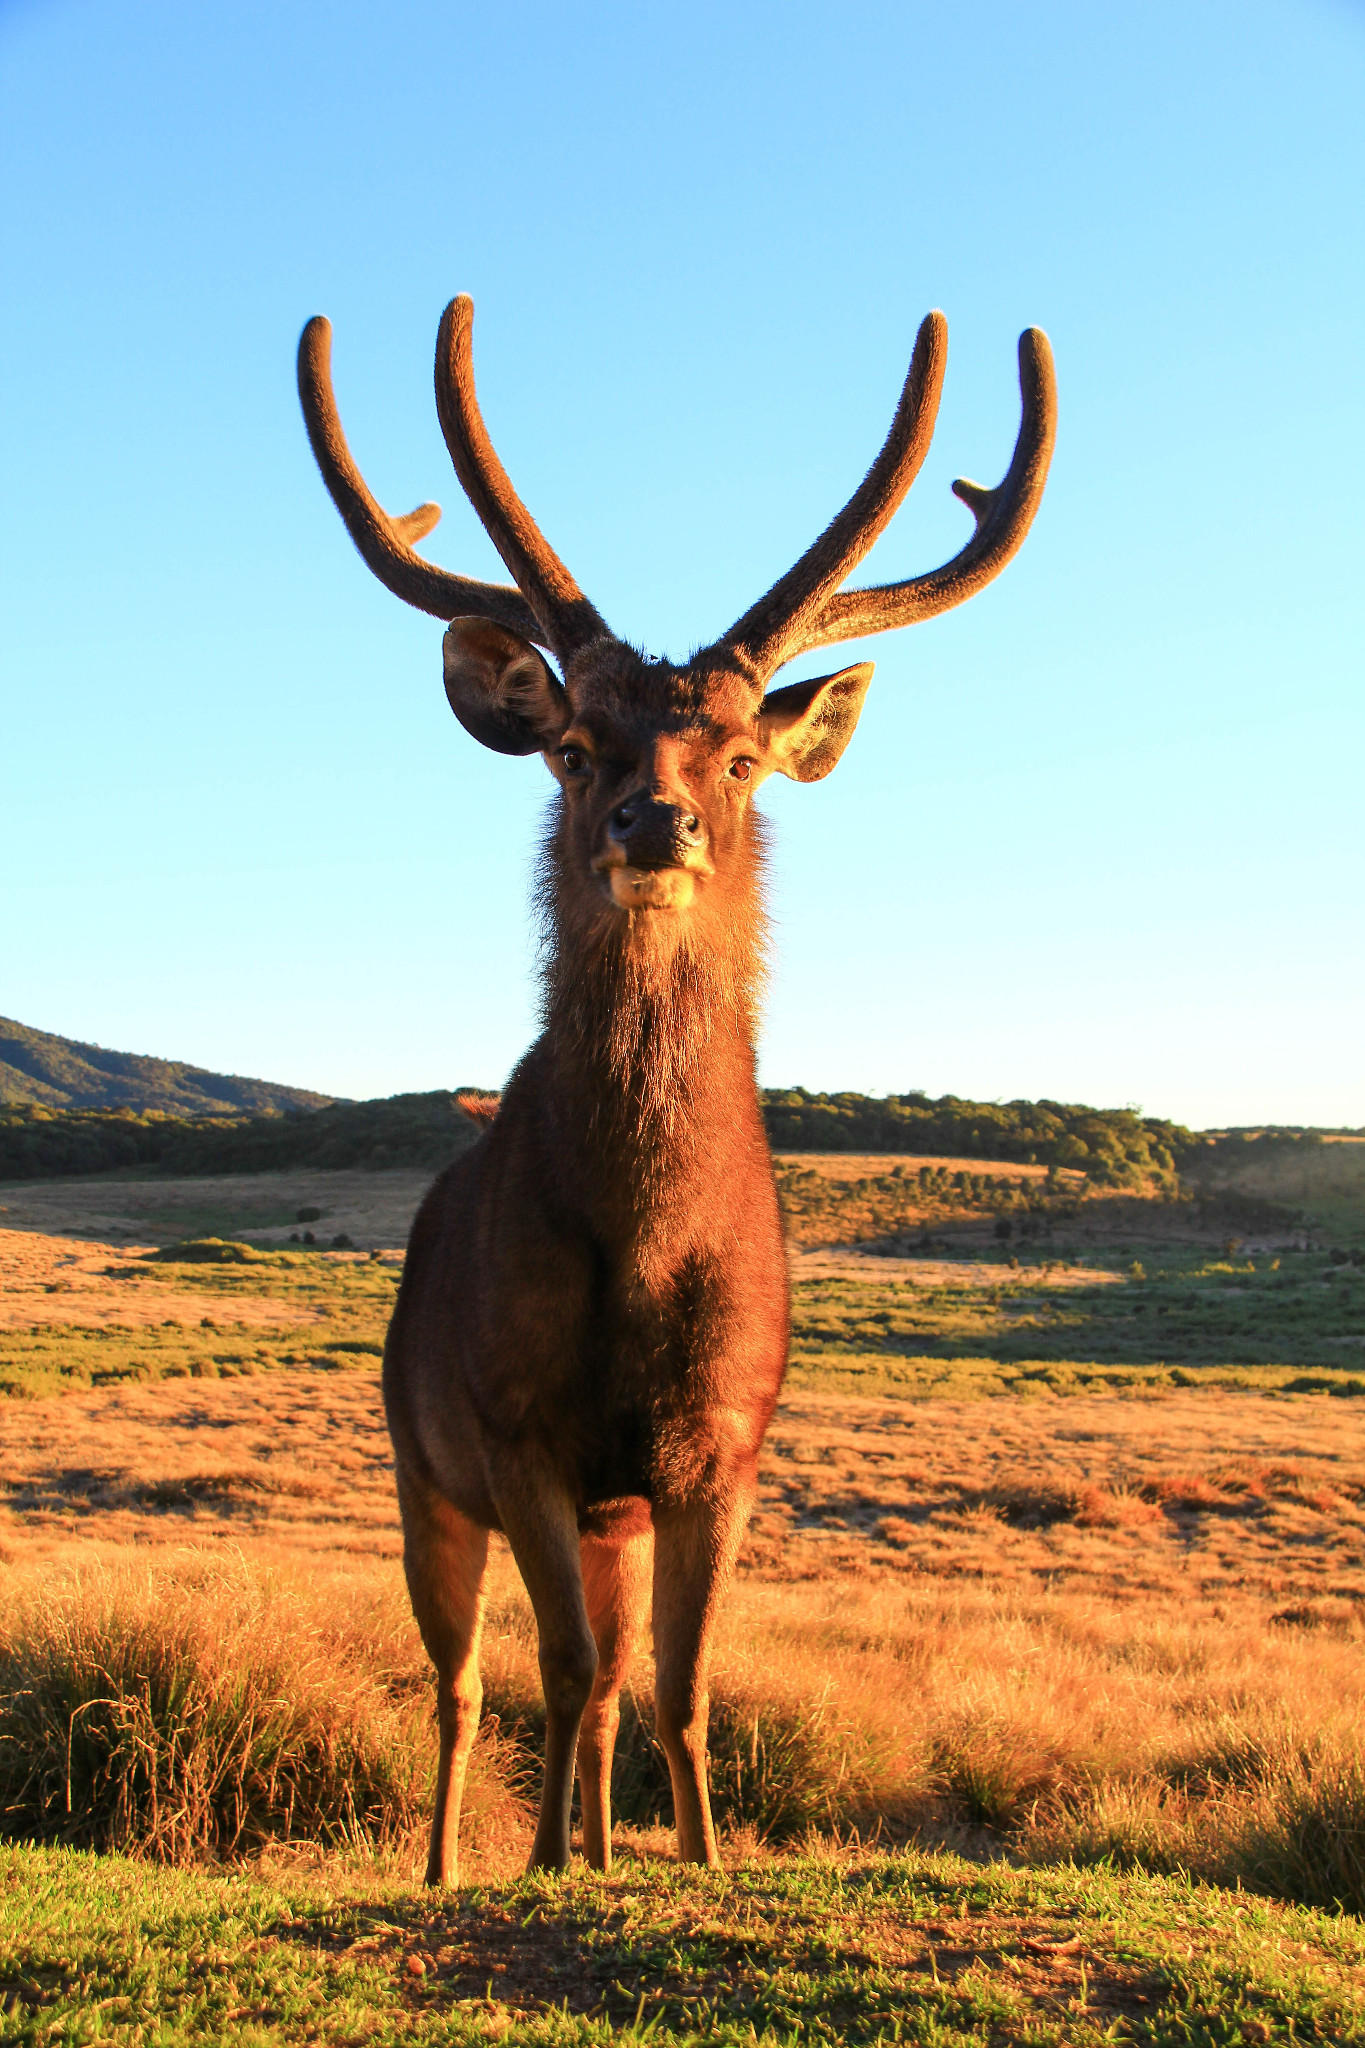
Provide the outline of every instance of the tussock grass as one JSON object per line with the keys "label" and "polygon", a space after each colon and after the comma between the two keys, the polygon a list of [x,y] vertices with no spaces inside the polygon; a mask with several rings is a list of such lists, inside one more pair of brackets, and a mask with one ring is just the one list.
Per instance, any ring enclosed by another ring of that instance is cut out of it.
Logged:
{"label": "tussock grass", "polygon": [[1193,1791],[1137,1775],[1103,1781],[1067,1799],[1018,1844],[1029,1861],[1039,1864],[1063,1860],[1169,1874],[1179,1873],[1330,1911],[1365,1915],[1365,1761],[1350,1731],[1332,1731],[1304,1741],[1289,1736],[1258,1751],[1250,1742],[1243,1746],[1238,1780]]}
{"label": "tussock grass", "polygon": [[[0,1616],[0,1830],[9,1838],[139,1853],[167,1863],[242,1856],[272,1844],[304,1842],[374,1851],[418,1838],[428,1819],[435,1756],[425,1686],[414,1687],[412,1632],[393,1610],[369,1600],[348,1611],[281,1578],[232,1563],[179,1573],[98,1570],[41,1585]],[[471,1776],[472,1828],[516,1819],[514,1800],[486,1742]]]}
{"label": "tussock grass", "polygon": [[[1281,1668],[1249,1683],[1256,1644],[1216,1644],[1196,1628],[1157,1627],[1145,1645],[1122,1637],[1103,1614],[929,1598],[825,1610],[808,1592],[747,1588],[739,1628],[722,1644],[712,1687],[712,1783],[718,1819],[738,1848],[761,1855],[828,1836],[961,1847],[1038,1866],[1063,1862],[1194,1876],[1329,1910],[1365,1913],[1365,1785],[1351,1644],[1282,1638]],[[296,1845],[415,1861],[428,1823],[435,1755],[430,1675],[397,1587],[355,1576],[307,1585],[280,1572],[185,1559],[158,1570],[96,1570],[39,1581],[0,1613],[0,1834],[13,1839],[131,1852],[166,1864],[237,1860]],[[486,1718],[471,1768],[464,1841],[471,1857],[506,1861],[524,1853],[544,1733],[533,1629],[523,1597],[509,1589],[490,1609],[484,1664]],[[617,1818],[643,1832],[672,1824],[667,1772],[654,1738],[650,1660],[625,1698],[613,1789]]]}
{"label": "tussock grass", "polygon": [[[720,1828],[769,1847],[802,1840],[812,1833],[855,1828],[910,1834],[923,1809],[922,1789],[928,1782],[928,1753],[909,1755],[895,1700],[886,1694],[883,1671],[872,1669],[850,1679],[781,1658],[776,1669],[765,1669],[766,1641],[749,1659],[730,1651],[712,1672],[709,1750],[713,1812]],[[524,1603],[509,1600],[490,1608],[483,1661],[485,1721],[521,1754],[526,1780],[535,1780],[543,1748],[544,1724],[533,1623]],[[618,1821],[644,1829],[673,1826],[673,1806],[666,1760],[655,1735],[652,1659],[643,1654],[621,1699],[621,1718],[613,1771],[613,1813]]]}
{"label": "tussock grass", "polygon": [[1365,1916],[1365,1763],[1358,1735],[1329,1739],[1270,1763],[1243,1812],[1235,1816],[1228,1862],[1249,1887],[1289,1900]]}

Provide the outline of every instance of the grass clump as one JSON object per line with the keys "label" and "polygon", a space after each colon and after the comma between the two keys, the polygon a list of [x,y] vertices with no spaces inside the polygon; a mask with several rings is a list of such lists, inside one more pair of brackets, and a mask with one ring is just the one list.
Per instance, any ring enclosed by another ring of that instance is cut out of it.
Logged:
{"label": "grass clump", "polygon": [[[227,1859],[275,1844],[304,1842],[377,1851],[417,1839],[429,1815],[435,1749],[428,1692],[403,1629],[377,1611],[345,1625],[319,1611],[283,1580],[234,1569],[175,1577],[143,1571],[96,1571],[43,1587],[43,1596],[15,1600],[0,1619],[0,1831],[6,1838],[139,1854],[167,1863]],[[510,1802],[484,1754],[473,1771],[473,1823]]]}
{"label": "grass clump", "polygon": [[1365,1915],[1365,1761],[1358,1741],[1323,1746],[1311,1757],[1298,1757],[1274,1775],[1241,1823],[1238,1861],[1246,1883],[1280,1898],[1296,1898],[1305,1905]]}
{"label": "grass clump", "polygon": [[[897,1821],[902,1835],[921,1786],[916,1754],[903,1752],[879,1715],[860,1697],[844,1697],[832,1676],[800,1685],[732,1666],[713,1672],[709,1730],[710,1780],[713,1812],[718,1825],[770,1845],[790,1844],[811,1834]],[[621,1819],[642,1825],[673,1824],[673,1807],[666,1764],[654,1734],[652,1691],[638,1690],[623,1718],[612,1795]]]}
{"label": "grass clump", "polygon": [[142,1254],[150,1262],[173,1264],[199,1264],[244,1265],[273,1263],[271,1255],[244,1242],[208,1237],[174,1243]]}

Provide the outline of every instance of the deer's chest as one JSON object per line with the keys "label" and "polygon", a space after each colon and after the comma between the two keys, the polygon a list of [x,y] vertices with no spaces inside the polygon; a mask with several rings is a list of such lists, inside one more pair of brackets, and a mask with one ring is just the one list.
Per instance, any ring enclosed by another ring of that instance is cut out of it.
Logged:
{"label": "deer's chest", "polygon": [[583,1397],[581,1428],[573,1432],[574,1491],[587,1502],[631,1494],[651,1499],[688,1492],[718,1466],[756,1453],[785,1367],[787,1343],[786,1285],[779,1245],[758,1286],[744,1284],[744,1275],[702,1256],[658,1277],[627,1272],[600,1290],[581,1337],[579,1384]]}

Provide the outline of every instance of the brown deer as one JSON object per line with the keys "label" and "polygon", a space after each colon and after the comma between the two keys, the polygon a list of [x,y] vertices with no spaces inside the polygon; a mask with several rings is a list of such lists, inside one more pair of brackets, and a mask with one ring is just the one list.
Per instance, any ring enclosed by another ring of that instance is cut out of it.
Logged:
{"label": "brown deer", "polygon": [[457,298],[440,323],[435,373],[437,411],[456,473],[517,587],[472,581],[429,564],[413,548],[441,516],[433,503],[392,518],[371,497],[348,451],[331,391],[329,323],[312,319],[299,343],[299,388],[313,450],[341,516],[367,565],[399,598],[444,620],[444,687],[457,720],[487,748],[542,756],[560,788],[542,850],[538,893],[546,940],[542,1035],[516,1068],[479,1143],[438,1178],[417,1215],[386,1349],[383,1374],[413,1608],[438,1677],[439,1769],[427,1882],[455,1882],[461,1789],[483,1699],[478,1658],[489,1531],[504,1532],[535,1609],[547,1719],[544,1781],[531,1864],[565,1866],[576,1761],[587,1860],[610,1867],[610,1775],[621,1687],[652,1610],[657,1730],[669,1766],[681,1858],[718,1861],[707,1786],[708,1644],[751,1508],[759,1449],[786,1369],[789,1303],[783,1235],[755,1079],[753,1040],[763,969],[763,827],[751,799],[770,772],[812,782],[831,772],[852,735],[873,671],[870,662],[771,691],[774,673],[803,651],[928,618],[964,601],[996,576],[1022,544],[1041,498],[1055,433],[1050,345],[1034,328],[1019,343],[1023,420],[1010,468],[998,488],[953,484],[977,521],[973,538],[943,568],[887,587],[840,590],[901,503],[929,449],[946,357],[945,319],[924,319],[890,435],[862,485],[802,559],[719,640],[682,664],[647,657],[615,637],[532,521],[491,446],[476,401],[471,358],[472,303]]}

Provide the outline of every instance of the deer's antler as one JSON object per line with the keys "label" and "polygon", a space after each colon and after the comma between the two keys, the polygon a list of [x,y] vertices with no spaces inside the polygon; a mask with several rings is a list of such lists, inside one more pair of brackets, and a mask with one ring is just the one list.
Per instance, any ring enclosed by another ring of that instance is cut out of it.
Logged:
{"label": "deer's antler", "polygon": [[783,663],[810,649],[917,622],[961,604],[998,575],[1021,546],[1041,501],[1055,440],[1056,396],[1051,347],[1041,329],[1026,329],[1018,344],[1023,418],[1012,459],[1002,483],[992,490],[960,477],[951,488],[974,514],[977,530],[963,549],[939,569],[899,583],[844,592],[837,587],[879,536],[902,501],[923,460],[933,428],[946,353],[946,321],[932,312],[921,326],[911,367],[889,437],[863,484],[817,543],[717,645],[751,671],[760,688]]}
{"label": "deer's antler", "polygon": [[904,387],[887,439],[862,484],[825,531],[789,571],[730,630],[719,644],[761,683],[813,641],[806,637],[829,599],[873,545],[904,500],[928,452],[934,429],[946,363],[947,327],[943,313],[934,310],[921,323]]}
{"label": "deer's antler", "polygon": [[439,506],[429,502],[398,518],[386,514],[370,493],[350,453],[336,407],[330,375],[331,326],[319,315],[305,325],[298,349],[299,392],[310,443],[328,489],[362,558],[385,586],[414,607],[446,620],[462,615],[485,618],[524,637],[551,644],[535,612],[516,588],[462,577],[442,569],[419,556],[412,545],[436,527],[441,515]]}
{"label": "deer's antler", "polygon": [[472,361],[473,304],[469,296],[458,296],[445,308],[438,336],[435,370],[436,401],[441,425],[457,475],[486,530],[538,620],[534,636],[565,660],[592,641],[613,636],[539,529],[513,487],[489,439],[477,402]]}

